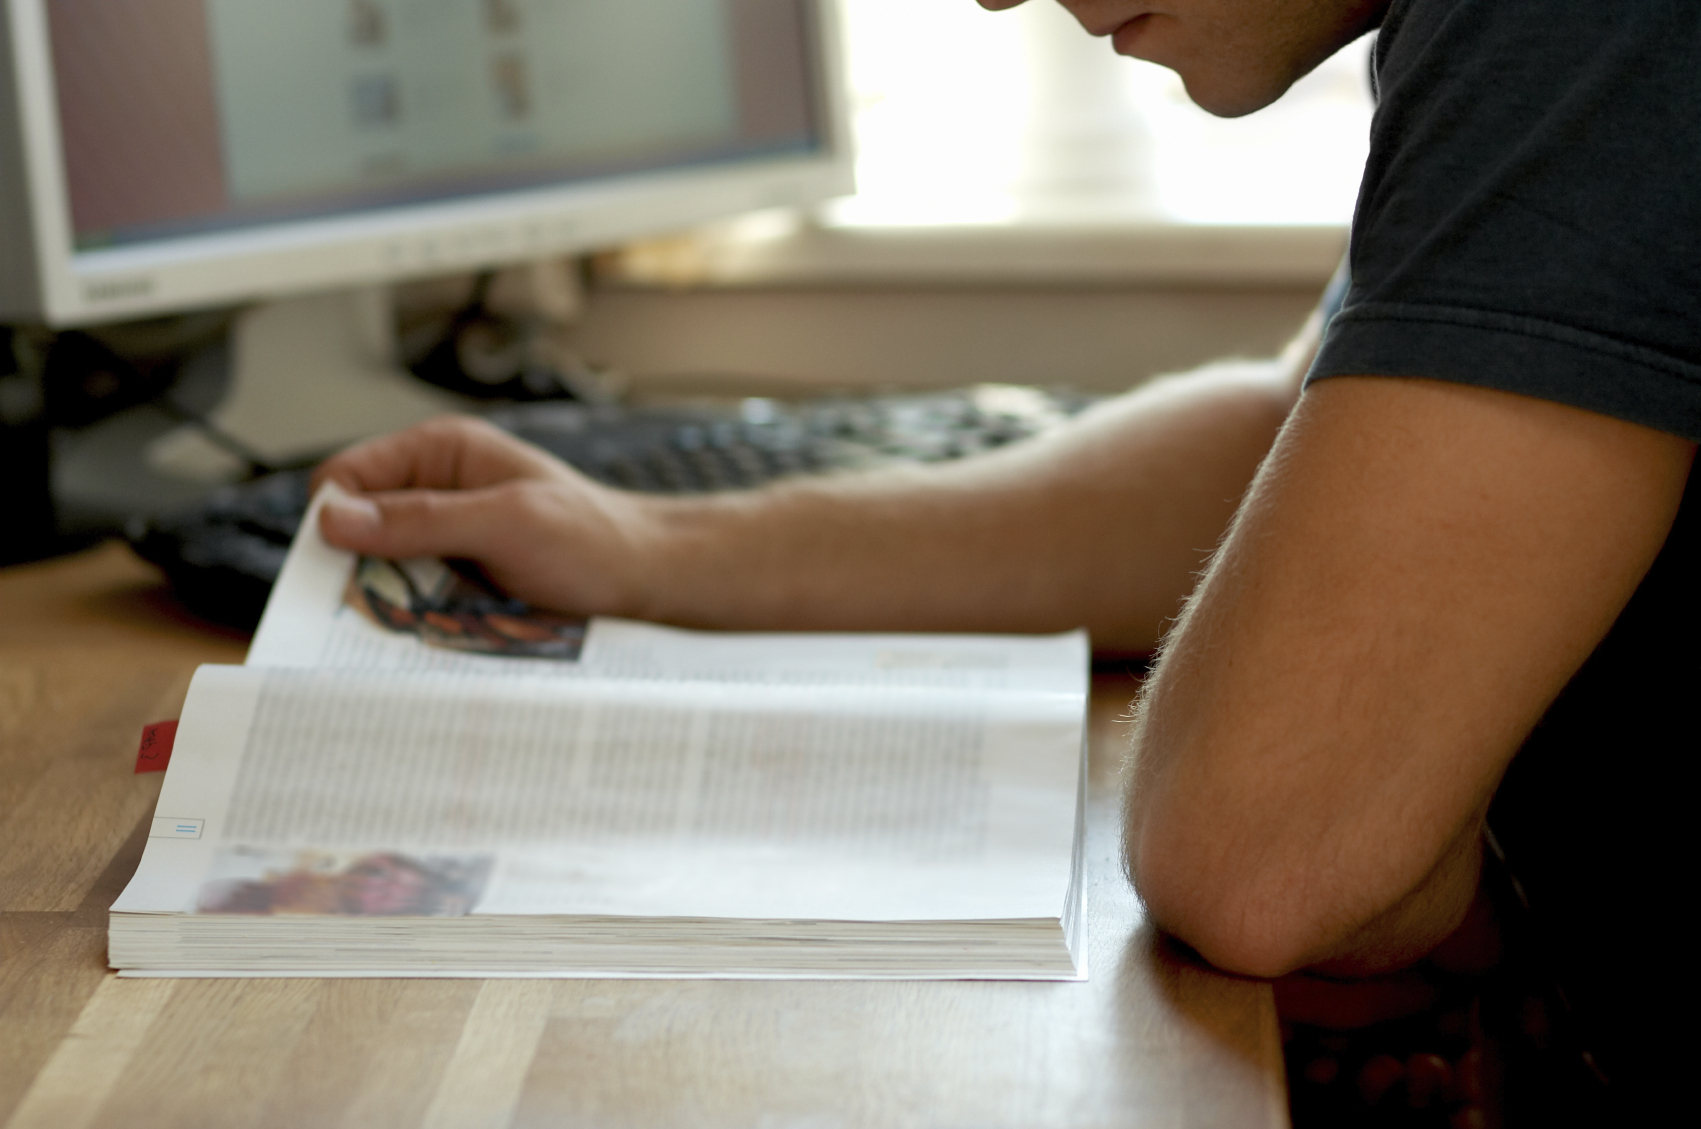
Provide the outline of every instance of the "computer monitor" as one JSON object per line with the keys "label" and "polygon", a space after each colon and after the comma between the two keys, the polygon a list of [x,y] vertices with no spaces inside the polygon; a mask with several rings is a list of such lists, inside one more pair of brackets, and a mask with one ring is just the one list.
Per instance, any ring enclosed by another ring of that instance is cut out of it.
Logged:
{"label": "computer monitor", "polygon": [[765,207],[810,204],[850,191],[852,174],[831,0],[7,0],[0,28],[0,319],[66,326],[262,300],[237,326],[234,382],[215,422],[269,458],[285,459],[441,409],[442,398],[394,373],[378,286],[394,280],[557,257]]}

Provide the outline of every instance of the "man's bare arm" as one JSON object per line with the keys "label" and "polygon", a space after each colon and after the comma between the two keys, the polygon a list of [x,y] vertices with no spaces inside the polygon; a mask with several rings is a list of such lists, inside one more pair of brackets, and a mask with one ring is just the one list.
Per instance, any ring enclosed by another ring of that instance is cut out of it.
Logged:
{"label": "man's bare arm", "polygon": [[477,424],[443,421],[361,445],[330,461],[320,473],[366,495],[362,506],[327,511],[322,528],[332,542],[378,555],[460,555],[478,560],[510,592],[543,605],[707,627],[764,628],[1046,631],[1088,626],[1099,648],[1149,651],[1193,583],[1291,405],[1315,339],[1315,320],[1279,364],[1230,367],[1157,381],[1089,412],[1058,433],[987,456],[928,468],[794,481],[751,492],[682,498],[633,495],[589,482],[544,456]]}
{"label": "man's bare arm", "polygon": [[1431,381],[1343,378],[1319,382],[1300,400],[1165,651],[1142,706],[1126,832],[1130,870],[1155,920],[1224,968],[1270,977],[1307,967],[1357,975],[1402,967],[1430,951],[1460,925],[1477,887],[1482,817],[1508,762],[1544,710],[1606,632],[1661,546],[1681,497],[1694,447],[1674,437],[1568,407],[1489,390]]}

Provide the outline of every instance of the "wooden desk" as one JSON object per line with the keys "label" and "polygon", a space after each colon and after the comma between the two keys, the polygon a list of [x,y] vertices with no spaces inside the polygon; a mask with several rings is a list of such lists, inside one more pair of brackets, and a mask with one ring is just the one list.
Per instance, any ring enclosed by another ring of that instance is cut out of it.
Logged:
{"label": "wooden desk", "polygon": [[850,982],[119,980],[104,969],[106,910],[136,866],[162,775],[132,775],[141,725],[177,714],[196,663],[241,661],[246,640],[196,624],[178,610],[152,570],[110,545],[69,559],[0,571],[0,1121],[11,1129],[500,1126],[1281,1126],[1287,1121],[1272,996],[1264,985],[1227,978],[1182,960],[1145,925],[1117,866],[1115,780],[1127,678],[1101,678],[1093,703],[1090,839],[1091,980],[1086,984]]}

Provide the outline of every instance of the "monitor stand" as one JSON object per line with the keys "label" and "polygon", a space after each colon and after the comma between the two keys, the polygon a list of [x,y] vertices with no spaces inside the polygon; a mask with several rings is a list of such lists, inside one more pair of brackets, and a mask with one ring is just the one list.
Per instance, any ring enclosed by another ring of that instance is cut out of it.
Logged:
{"label": "monitor stand", "polygon": [[311,460],[358,439],[405,427],[444,412],[465,409],[465,402],[416,380],[396,363],[394,324],[388,287],[370,287],[269,301],[242,312],[231,331],[231,372],[222,402],[207,415],[212,430],[186,423],[152,441],[145,453],[150,468],[173,477],[207,483],[240,480],[254,465],[285,466]]}

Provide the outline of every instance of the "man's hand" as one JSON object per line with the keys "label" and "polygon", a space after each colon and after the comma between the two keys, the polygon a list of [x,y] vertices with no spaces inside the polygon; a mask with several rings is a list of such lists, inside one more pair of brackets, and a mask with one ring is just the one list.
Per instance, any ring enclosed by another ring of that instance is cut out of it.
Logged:
{"label": "man's hand", "polygon": [[314,485],[333,480],[355,496],[323,508],[320,528],[329,543],[366,554],[394,558],[434,556],[476,559],[504,591],[536,605],[584,613],[632,614],[645,587],[646,535],[650,528],[642,497],[609,489],[579,475],[555,458],[485,423],[468,418],[443,418],[388,436],[364,442],[330,459],[317,472]]}
{"label": "man's hand", "polygon": [[1311,387],[1294,411],[1167,647],[1143,704],[1126,833],[1129,866],[1155,920],[1224,968],[1269,977],[1312,966],[1335,976],[1369,975],[1406,966],[1429,952],[1458,928],[1477,890],[1483,816],[1505,768],[1534,724],[1610,627],[1661,547],[1683,493],[1694,446],[1675,437],[1566,406],[1468,386],[1421,380],[1334,378]]}

